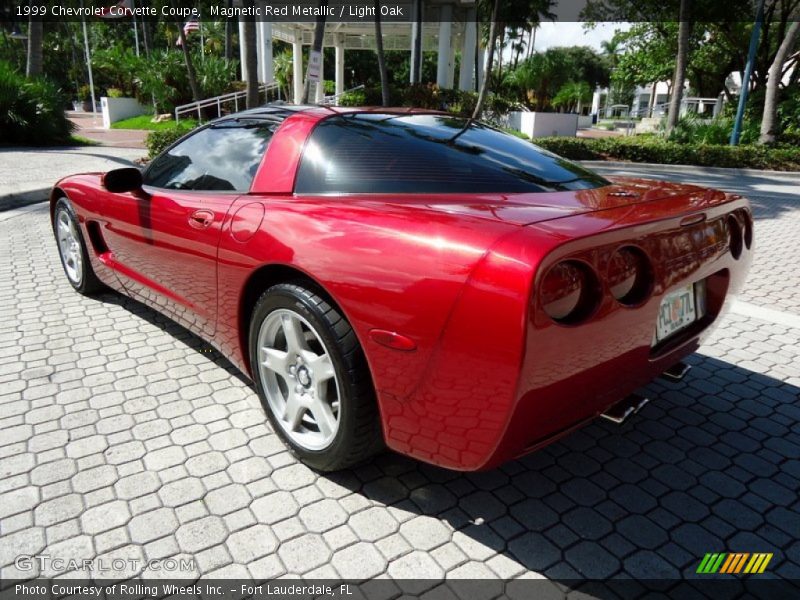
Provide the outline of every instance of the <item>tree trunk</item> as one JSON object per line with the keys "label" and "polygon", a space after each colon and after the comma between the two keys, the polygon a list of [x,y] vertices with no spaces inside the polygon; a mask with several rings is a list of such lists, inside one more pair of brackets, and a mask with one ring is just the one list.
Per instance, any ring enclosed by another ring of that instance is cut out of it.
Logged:
{"label": "tree trunk", "polygon": [[[232,42],[232,23],[230,18],[225,18],[225,33],[224,48],[225,56],[226,60],[231,60],[233,55]],[[232,7],[232,0],[226,0],[226,7],[229,11]]]}
{"label": "tree trunk", "polygon": [[657,88],[658,82],[653,82],[650,96],[648,104],[648,117],[652,118],[656,102],[657,96]]}
{"label": "tree trunk", "polygon": [[488,55],[484,69],[484,75],[483,80],[471,119],[479,119],[487,94],[492,70],[492,65],[494,57],[494,52],[497,34],[497,23],[498,9],[500,0],[493,0],[493,6],[489,34]]}
{"label": "tree trunk", "polygon": [[42,73],[43,55],[43,22],[39,19],[30,16],[28,35],[28,44],[26,74],[27,77],[36,77]]}
{"label": "tree trunk", "polygon": [[505,29],[505,24],[503,24],[501,33],[498,40],[498,53],[499,57],[498,64],[498,79],[502,81],[503,65],[503,51],[505,44],[505,39],[506,33]]}
{"label": "tree trunk", "polygon": [[243,40],[239,41],[244,45],[244,52],[246,83],[246,106],[248,109],[257,107],[259,104],[259,92],[257,54],[257,41],[255,21],[251,18],[245,18],[243,25]]}
{"label": "tree trunk", "polygon": [[759,144],[770,144],[775,142],[778,134],[777,113],[778,100],[783,70],[783,64],[790,53],[800,33],[800,22],[794,20],[788,28],[770,67],[766,87],[766,91],[759,140]]}
{"label": "tree trunk", "polygon": [[678,45],[675,70],[673,80],[672,91],[667,118],[666,130],[667,136],[677,124],[679,119],[680,107],[682,98],[688,60],[688,46],[691,23],[687,18],[688,6],[689,0],[681,0],[680,5],[680,19],[678,37]]}
{"label": "tree trunk", "polygon": [[150,37],[150,24],[146,19],[142,19],[142,36],[145,56],[150,57],[150,44],[151,46]]}
{"label": "tree trunk", "polygon": [[382,33],[380,9],[380,0],[375,0],[375,23],[376,45],[376,50],[379,68],[381,82],[382,102],[382,106],[389,106],[390,102],[389,83],[382,37]]}
{"label": "tree trunk", "polygon": [[[317,17],[315,28],[314,38],[311,52],[322,52],[326,19],[324,10],[327,6],[327,0],[319,0],[320,13],[322,16]],[[307,73],[305,81],[302,103],[306,105],[309,101],[310,91],[310,81]],[[320,73],[317,85],[323,85],[324,78],[324,74]],[[309,61],[309,69],[311,68],[310,59]]]}
{"label": "tree trunk", "polygon": [[178,28],[184,59],[187,71],[187,76],[194,101],[201,101],[201,95],[197,80],[196,73],[190,53],[189,53],[187,40],[182,23],[178,21],[176,24]]}

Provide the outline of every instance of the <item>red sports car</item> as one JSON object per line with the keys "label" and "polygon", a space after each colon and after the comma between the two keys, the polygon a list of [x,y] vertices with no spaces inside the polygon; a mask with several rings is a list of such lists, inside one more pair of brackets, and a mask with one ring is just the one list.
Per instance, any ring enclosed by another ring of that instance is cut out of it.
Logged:
{"label": "red sports car", "polygon": [[316,469],[333,470],[361,462],[385,446],[425,461],[460,470],[486,469],[537,449],[601,414],[620,422],[643,403],[632,392],[660,374],[683,375],[682,358],[695,351],[720,315],[725,298],[741,286],[752,257],[753,222],[747,199],[690,185],[602,176],[489,126],[433,111],[268,106],[221,118],[190,133],[152,161],[143,172],[130,168],[66,177],[51,194],[52,222],[66,276],[77,291],[88,294],[107,286],[146,303],[210,342],[252,379],[274,429],[297,456]]}

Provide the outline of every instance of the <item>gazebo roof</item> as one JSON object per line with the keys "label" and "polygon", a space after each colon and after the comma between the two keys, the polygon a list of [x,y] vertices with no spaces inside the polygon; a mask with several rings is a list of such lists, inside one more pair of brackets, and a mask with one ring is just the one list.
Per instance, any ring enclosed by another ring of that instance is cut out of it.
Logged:
{"label": "gazebo roof", "polygon": [[[462,0],[458,2],[444,2],[440,0],[428,0],[424,5],[425,17],[422,24],[422,46],[424,51],[434,51],[438,50],[439,26],[439,17],[443,7],[448,6],[452,9],[452,18],[451,39],[459,45],[464,34],[464,21],[467,17],[467,10],[475,7],[475,0]],[[371,18],[367,17],[363,20],[356,22],[344,22],[329,20],[326,24],[323,46],[331,47],[341,43],[345,49],[356,49],[375,50],[375,25]],[[405,21],[382,19],[381,24],[384,49],[389,50],[407,50],[411,48],[412,16],[408,14]],[[315,21],[304,22],[273,22],[272,27],[272,38],[291,43],[301,41],[303,45],[312,45],[314,35]]]}

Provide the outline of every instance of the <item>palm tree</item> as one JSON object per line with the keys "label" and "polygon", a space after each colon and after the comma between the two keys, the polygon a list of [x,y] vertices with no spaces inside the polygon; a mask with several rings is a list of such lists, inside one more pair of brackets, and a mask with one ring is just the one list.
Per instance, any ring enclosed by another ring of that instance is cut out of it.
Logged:
{"label": "palm tree", "polygon": [[[500,0],[493,0],[492,13],[489,32],[488,47],[488,55],[484,69],[484,74],[477,101],[472,115],[470,121],[479,118],[488,92],[489,82],[491,77],[497,33],[497,23],[498,9]],[[469,120],[465,128],[469,125]]]}
{"label": "palm tree", "polygon": [[759,144],[770,144],[776,142],[777,132],[777,107],[781,81],[783,74],[783,66],[786,59],[791,53],[800,33],[800,22],[794,21],[788,27],[769,70],[766,88],[764,106],[760,131]]}
{"label": "palm tree", "polygon": [[672,86],[672,92],[667,116],[666,129],[666,134],[669,135],[673,128],[678,124],[680,108],[683,92],[688,61],[689,45],[689,38],[691,27],[691,23],[688,19],[689,0],[681,0],[679,11],[678,45],[675,69]]}
{"label": "palm tree", "polygon": [[185,65],[187,70],[187,76],[194,102],[200,102],[201,96],[197,80],[196,73],[191,56],[189,52],[185,31],[182,23],[178,21],[176,24],[178,28],[182,51],[183,51]]}
{"label": "palm tree", "polygon": [[239,43],[243,44],[244,53],[246,86],[246,105],[248,109],[257,107],[259,103],[259,93],[257,55],[257,42],[255,22],[250,18],[245,18],[243,22],[243,38]]}
{"label": "palm tree", "polygon": [[382,30],[380,16],[380,0],[375,0],[375,23],[376,45],[376,50],[379,68],[381,82],[382,100],[382,106],[388,106],[390,105],[388,75],[382,37]]}
{"label": "palm tree", "polygon": [[39,19],[31,16],[29,20],[27,61],[26,70],[27,77],[34,77],[42,74],[43,54],[43,22]]}

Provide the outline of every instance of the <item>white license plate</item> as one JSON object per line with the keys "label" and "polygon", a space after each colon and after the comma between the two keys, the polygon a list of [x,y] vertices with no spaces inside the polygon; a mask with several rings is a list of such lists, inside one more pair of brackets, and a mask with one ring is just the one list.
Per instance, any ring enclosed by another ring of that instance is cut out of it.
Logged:
{"label": "white license plate", "polygon": [[694,289],[694,285],[690,284],[666,295],[661,302],[657,319],[656,330],[656,341],[659,342],[693,323],[697,318],[697,313]]}

